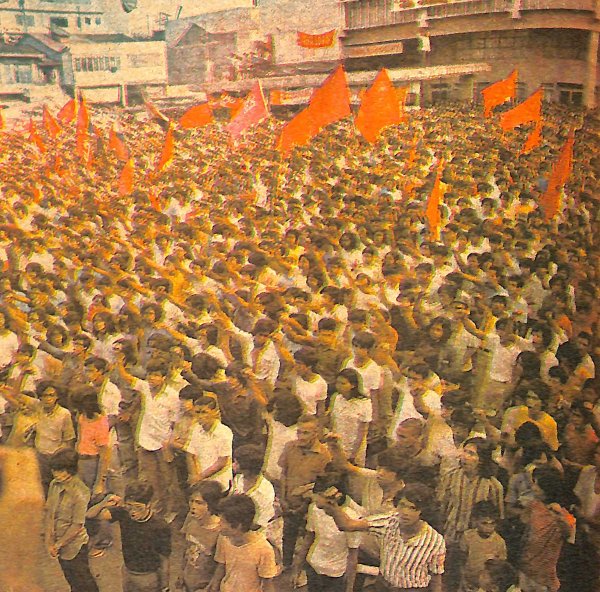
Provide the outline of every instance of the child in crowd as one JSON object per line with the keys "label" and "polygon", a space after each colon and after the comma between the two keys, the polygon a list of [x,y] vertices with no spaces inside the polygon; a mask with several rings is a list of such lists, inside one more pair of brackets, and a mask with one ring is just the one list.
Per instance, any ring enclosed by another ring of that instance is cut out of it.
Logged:
{"label": "child in crowd", "polygon": [[186,542],[183,571],[181,578],[178,582],[186,592],[194,592],[205,589],[211,581],[217,565],[214,559],[217,541],[221,528],[220,519],[218,515],[218,506],[224,495],[218,484],[212,481],[200,482],[192,488],[189,497],[189,512],[181,530],[185,536]]}
{"label": "child in crowd", "polygon": [[253,530],[255,507],[251,498],[243,494],[237,494],[226,499],[218,506],[221,522],[221,532],[217,541],[215,560],[218,564],[216,571],[207,588],[207,592],[237,592],[241,590],[249,592],[275,592],[273,580],[278,574],[278,569],[273,548],[262,533]]}
{"label": "child in crowd", "polygon": [[466,531],[463,535],[459,546],[465,557],[462,575],[461,591],[468,592],[476,591],[487,561],[488,559],[506,560],[506,545],[503,539],[496,531],[496,527],[498,519],[498,509],[488,501],[481,501],[474,505],[471,516],[471,520],[475,527]]}

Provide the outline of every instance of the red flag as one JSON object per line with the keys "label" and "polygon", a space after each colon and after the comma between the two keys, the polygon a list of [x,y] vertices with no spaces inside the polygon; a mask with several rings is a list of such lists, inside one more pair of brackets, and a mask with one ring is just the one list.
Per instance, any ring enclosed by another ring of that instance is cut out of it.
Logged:
{"label": "red flag", "polygon": [[63,161],[60,155],[57,154],[55,158],[54,168],[54,172],[60,177],[64,177],[65,171],[62,167]]}
{"label": "red flag", "polygon": [[441,184],[441,178],[444,165],[443,159],[441,158],[437,168],[437,172],[433,188],[428,200],[425,214],[429,224],[429,229],[433,240],[439,240],[441,221],[440,206],[443,195]]}
{"label": "red flag", "polygon": [[191,107],[185,112],[179,120],[179,125],[185,129],[198,128],[213,122],[213,117],[212,110],[209,103],[205,103]]}
{"label": "red flag", "polygon": [[160,212],[162,211],[158,195],[156,191],[156,189],[152,188],[149,189],[149,195],[148,193],[149,200],[154,210]]}
{"label": "red flag", "polygon": [[544,212],[545,219],[549,220],[555,216],[560,208],[560,203],[561,191],[563,187],[568,180],[572,170],[574,139],[574,133],[572,130],[567,140],[563,146],[556,162],[553,167],[546,191],[541,198],[540,204]]}
{"label": "red flag", "polygon": [[170,164],[174,156],[174,140],[172,126],[173,125],[169,125],[160,158],[156,166],[156,172],[161,172],[164,168]]}
{"label": "red flag", "polygon": [[84,98],[80,97],[77,115],[76,132],[76,154],[82,159],[86,158],[87,155],[86,146],[89,139],[90,115]]}
{"label": "red flag", "polygon": [[29,141],[36,145],[40,152],[45,153],[46,149],[45,145],[42,139],[37,132],[37,128],[33,119],[30,119],[29,126]]}
{"label": "red flag", "polygon": [[332,47],[334,43],[336,33],[335,29],[324,33],[315,35],[297,31],[297,44],[302,47],[307,48],[319,48]]}
{"label": "red flag", "polygon": [[408,93],[408,87],[399,87],[395,89],[396,91],[397,99],[399,106],[401,114],[401,116],[404,111],[405,105]]}
{"label": "red flag", "polygon": [[484,117],[490,117],[494,108],[502,104],[510,99],[515,99],[516,93],[516,85],[518,76],[518,72],[516,69],[506,78],[496,82],[483,89],[482,93],[484,101]]}
{"label": "red flag", "polygon": [[168,123],[170,122],[169,118],[162,113],[154,104],[149,101],[145,100],[144,104],[150,119],[159,123]]}
{"label": "red flag", "polygon": [[77,103],[76,99],[71,99],[61,108],[57,114],[57,118],[60,122],[64,124],[68,124],[75,120],[77,113]]}
{"label": "red flag", "polygon": [[277,149],[285,155],[289,154],[293,147],[305,145],[319,132],[311,118],[309,107],[300,112],[284,126],[278,140]]}
{"label": "red flag", "polygon": [[123,161],[127,161],[130,156],[129,151],[125,143],[123,135],[115,130],[112,126],[109,133],[109,140],[108,147],[114,151],[118,159]]}
{"label": "red flag", "polygon": [[411,149],[409,153],[408,160],[408,167],[410,167],[414,162],[416,158],[417,153],[417,149],[419,141],[418,133],[416,132],[414,133]]}
{"label": "red flag", "polygon": [[56,120],[49,111],[48,107],[44,103],[43,108],[43,122],[45,127],[48,134],[51,138],[55,138],[61,133],[62,129]]}
{"label": "red flag", "polygon": [[125,164],[122,169],[119,177],[118,184],[118,191],[119,195],[130,195],[133,191],[134,162],[131,157]]}
{"label": "red flag", "polygon": [[529,134],[521,150],[520,154],[524,154],[529,152],[536,147],[540,145],[541,141],[541,133],[543,125],[541,118],[536,124]]}
{"label": "red flag", "polygon": [[531,95],[524,101],[509,111],[503,114],[501,118],[501,126],[504,131],[507,131],[524,124],[531,122],[538,122],[541,118],[543,90],[540,88]]}
{"label": "red flag", "polygon": [[350,95],[343,66],[340,65],[325,81],[320,87],[315,90],[310,100],[309,108],[311,113],[311,117],[316,125],[319,129],[350,115],[351,114]]}
{"label": "red flag", "polygon": [[248,129],[252,126],[257,124],[270,115],[261,87],[260,82],[256,82],[253,88],[245,99],[243,105],[235,115],[227,126],[227,130],[233,139],[237,139]]}
{"label": "red flag", "polygon": [[372,85],[364,94],[355,122],[356,127],[366,140],[371,143],[375,142],[385,127],[398,124],[401,120],[401,111],[397,92],[390,79],[385,68],[380,71]]}
{"label": "red flag", "polygon": [[297,115],[285,125],[277,142],[277,149],[284,154],[288,154],[294,146],[305,145],[325,126],[351,114],[350,101],[350,93],[346,81],[345,73],[343,67],[339,66],[325,81],[322,86],[314,91],[308,107]]}
{"label": "red flag", "polygon": [[93,168],[94,160],[94,152],[92,143],[91,142],[87,144],[85,159],[85,164],[87,169],[90,170]]}

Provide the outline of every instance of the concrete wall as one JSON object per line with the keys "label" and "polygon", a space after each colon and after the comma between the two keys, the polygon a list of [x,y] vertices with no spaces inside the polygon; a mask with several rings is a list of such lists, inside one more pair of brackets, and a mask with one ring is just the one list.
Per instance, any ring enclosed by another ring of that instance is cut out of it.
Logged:
{"label": "concrete wall", "polygon": [[341,33],[344,27],[344,20],[341,3],[334,0],[324,0],[318,4],[318,9],[307,9],[306,4],[303,0],[276,1],[259,3],[259,26],[261,31],[273,34],[274,42],[274,57],[276,63],[299,63],[315,61],[327,61],[339,59],[341,55],[341,44],[337,37],[332,48],[307,49],[297,45],[297,31],[313,34],[319,34],[334,29]]}
{"label": "concrete wall", "polygon": [[24,7],[27,25],[23,19],[23,14],[17,0],[8,0],[0,5],[0,29],[12,32],[38,32],[47,33],[52,17],[66,18],[68,23],[65,29],[72,33],[85,34],[112,33],[118,32],[122,33],[127,31],[127,15],[122,9],[119,0],[62,0],[57,2],[48,0],[24,0]]}
{"label": "concrete wall", "polygon": [[[167,77],[166,45],[163,41],[153,42],[141,42],[107,43],[71,43],[70,47],[74,68],[74,78],[77,86],[109,86],[123,84],[139,84],[150,83],[157,84],[166,83]],[[77,70],[77,59],[96,58],[102,57],[117,58],[119,62],[119,68],[114,72],[105,70],[85,71]]]}
{"label": "concrete wall", "polygon": [[156,27],[161,13],[168,15],[169,24],[175,19],[179,6],[182,6],[180,19],[185,19],[192,17],[239,8],[251,8],[253,4],[252,0],[176,0],[138,0],[138,8],[131,13],[128,18],[129,33],[134,35],[143,34],[151,34]]}

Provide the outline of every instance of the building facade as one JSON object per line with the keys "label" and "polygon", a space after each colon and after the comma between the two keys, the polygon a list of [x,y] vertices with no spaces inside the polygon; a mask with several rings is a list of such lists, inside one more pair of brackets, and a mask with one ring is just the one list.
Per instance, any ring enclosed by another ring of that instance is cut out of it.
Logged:
{"label": "building facade", "polygon": [[[594,107],[597,103],[598,67],[599,5],[598,0],[460,0],[455,2],[410,4],[403,0],[345,0],[344,60],[349,70],[360,70],[371,67],[375,63],[389,67],[406,68],[421,66],[443,69],[449,66],[470,63],[485,63],[490,67],[486,71],[454,77],[445,77],[424,82],[422,89],[425,102],[455,98],[480,100],[480,90],[492,82],[504,78],[516,67],[519,72],[518,98],[523,98],[539,87],[543,87],[545,99]],[[402,43],[402,52],[383,53],[389,43]]]}
{"label": "building facade", "polygon": [[127,31],[128,25],[128,16],[120,1],[99,0],[7,0],[0,5],[0,31],[10,34],[35,33],[47,33],[53,28],[59,28],[73,34],[123,33]]}

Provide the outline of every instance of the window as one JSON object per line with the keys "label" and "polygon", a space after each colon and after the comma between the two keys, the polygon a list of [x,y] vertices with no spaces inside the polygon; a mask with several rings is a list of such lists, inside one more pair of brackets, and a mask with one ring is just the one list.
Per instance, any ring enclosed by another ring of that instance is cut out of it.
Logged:
{"label": "window", "polygon": [[448,101],[450,94],[450,89],[448,83],[437,83],[432,85],[432,102],[434,103],[442,101]]}
{"label": "window", "polygon": [[74,58],[74,68],[76,72],[84,71],[82,72],[117,71],[120,67],[120,57],[98,56],[89,57]]}
{"label": "window", "polygon": [[15,79],[16,83],[25,84],[32,82],[32,66],[29,64],[16,65],[15,70]]}
{"label": "window", "polygon": [[91,25],[92,20],[91,17],[84,17],[84,21],[86,25]]}
{"label": "window", "polygon": [[559,102],[564,105],[581,106],[583,103],[583,85],[579,84],[561,83],[557,83]]}
{"label": "window", "polygon": [[28,27],[33,26],[35,25],[35,21],[34,16],[29,15],[25,15],[19,14],[20,15],[16,15],[16,24],[20,26]]}
{"label": "window", "polygon": [[54,26],[64,28],[68,28],[69,24],[68,18],[64,17],[52,17],[51,16],[50,21],[51,26]]}
{"label": "window", "polygon": [[102,23],[102,19],[100,17],[96,17],[95,19],[95,23],[96,25],[100,25]]}

